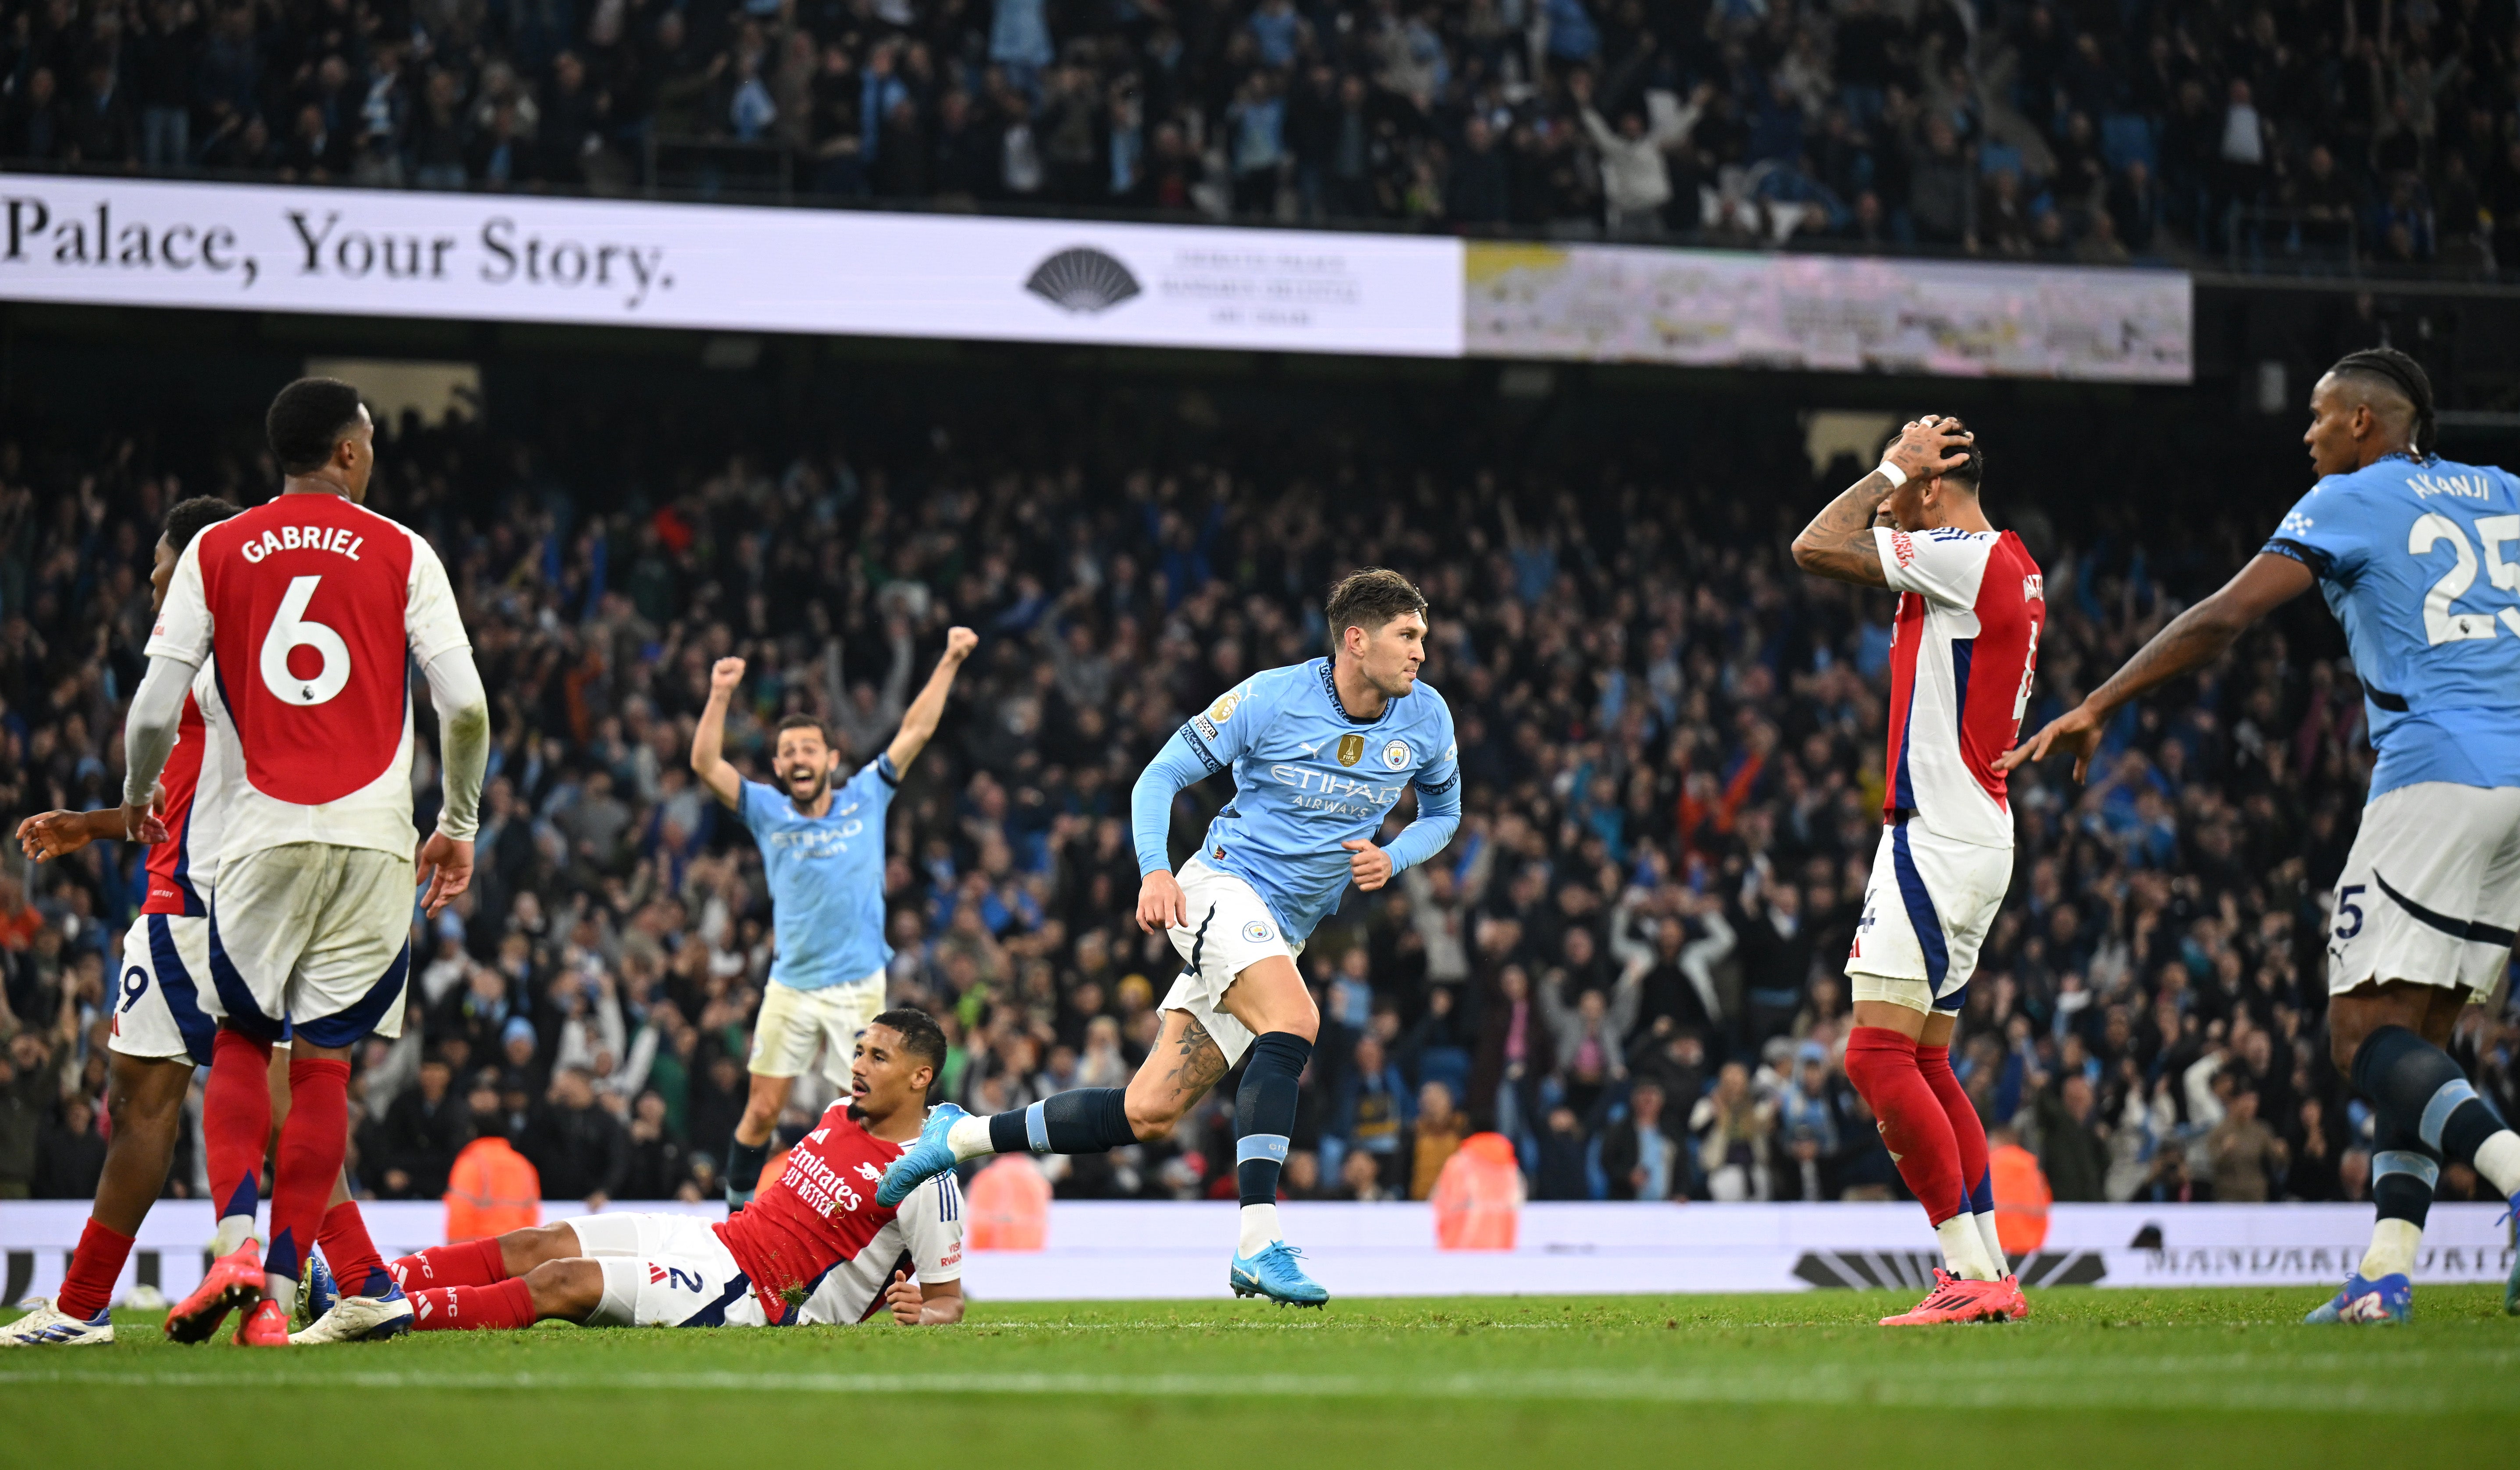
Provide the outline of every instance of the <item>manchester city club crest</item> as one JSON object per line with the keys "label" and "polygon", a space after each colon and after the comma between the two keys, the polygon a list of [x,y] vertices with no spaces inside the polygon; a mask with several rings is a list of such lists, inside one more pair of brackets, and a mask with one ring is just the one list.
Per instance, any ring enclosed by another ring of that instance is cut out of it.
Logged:
{"label": "manchester city club crest", "polygon": [[1412,752],[1405,741],[1394,739],[1387,743],[1382,752],[1382,758],[1387,770],[1395,772],[1402,770],[1409,764]]}
{"label": "manchester city club crest", "polygon": [[1246,923],[1242,928],[1243,937],[1248,941],[1254,943],[1266,943],[1274,936],[1270,927],[1266,922],[1256,919]]}
{"label": "manchester city club crest", "polygon": [[1340,736],[1336,746],[1336,757],[1341,767],[1354,767],[1359,763],[1364,752],[1364,737],[1358,735],[1351,734]]}

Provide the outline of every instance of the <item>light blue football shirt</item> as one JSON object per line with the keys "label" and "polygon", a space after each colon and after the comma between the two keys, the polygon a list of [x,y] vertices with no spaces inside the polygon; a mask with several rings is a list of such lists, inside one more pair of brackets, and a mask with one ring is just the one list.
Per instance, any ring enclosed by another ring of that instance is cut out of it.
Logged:
{"label": "light blue football shirt", "polygon": [[887,754],[882,754],[833,790],[828,814],[820,819],[802,815],[783,791],[764,782],[742,781],[738,814],[756,838],[772,898],[775,951],[770,979],[797,990],[813,990],[865,979],[886,966],[893,954],[885,940],[884,870],[885,815],[900,779]]}
{"label": "light blue football shirt", "polygon": [[[1422,681],[1372,720],[1356,720],[1340,705],[1327,657],[1257,673],[1184,725],[1179,736],[1211,774],[1232,769],[1237,793],[1209,825],[1198,855],[1207,866],[1244,878],[1269,907],[1288,938],[1301,942],[1337,906],[1350,878],[1349,840],[1371,839],[1412,782],[1430,797],[1453,790],[1459,780],[1454,723],[1442,696]],[[1164,824],[1170,804],[1141,815],[1136,833],[1142,872],[1168,867]]]}
{"label": "light blue football shirt", "polygon": [[2323,596],[2343,628],[2365,693],[2371,737],[2378,754],[2369,795],[2427,780],[2488,787],[2520,785],[2520,481],[2504,469],[2395,455],[2354,472],[2324,477],[2288,513],[2265,550],[2301,560],[2316,573]]}

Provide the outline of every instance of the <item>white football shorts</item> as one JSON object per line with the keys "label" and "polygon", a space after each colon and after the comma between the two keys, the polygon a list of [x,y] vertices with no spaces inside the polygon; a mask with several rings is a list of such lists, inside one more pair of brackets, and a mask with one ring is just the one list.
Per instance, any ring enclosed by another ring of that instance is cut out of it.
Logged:
{"label": "white football shorts", "polygon": [[211,978],[208,920],[202,916],[143,914],[136,916],[124,938],[109,1046],[113,1052],[143,1058],[179,1058],[201,1067],[210,1065],[216,1024],[221,1014]]}
{"label": "white football shorts", "polygon": [[1185,1011],[1213,1038],[1231,1068],[1255,1040],[1249,1029],[1221,1008],[1221,1002],[1238,975],[1256,962],[1271,957],[1299,958],[1304,942],[1286,937],[1267,905],[1243,878],[1209,867],[1193,855],[1176,874],[1184,895],[1188,925],[1168,929],[1168,936],[1188,966],[1163,999],[1159,1009]]}
{"label": "white football shorts", "polygon": [[1958,1013],[1982,947],[2009,886],[2013,850],[1962,842],[1937,835],[1913,819],[1886,824],[1868,876],[1863,913],[1846,965],[1852,1001],[1889,1002],[1923,1013]]}
{"label": "white football shorts", "polygon": [[748,1070],[763,1077],[793,1078],[803,1074],[821,1050],[825,1072],[845,1091],[849,1086],[851,1061],[857,1037],[884,1007],[887,974],[881,968],[860,981],[808,990],[790,987],[774,980],[766,982],[756,1020]]}
{"label": "white football shorts", "polygon": [[411,856],[325,843],[291,843],[226,857],[209,904],[209,966],[224,1013],[246,1028],[277,1037],[286,1022],[297,1038],[319,1047],[347,1047],[372,1034],[393,1040],[401,1034],[416,891]]}
{"label": "white football shorts", "polygon": [[2491,999],[2511,958],[2520,921],[2520,787],[2480,787],[2449,782],[2422,782],[2392,789],[2368,803],[2336,887],[2327,940],[2329,993],[2340,994],[2366,983],[2399,980],[2467,991],[2478,1003]]}
{"label": "white football shorts", "polygon": [[761,1326],[770,1324],[749,1280],[705,1218],[668,1213],[617,1212],[565,1220],[576,1235],[582,1255],[598,1260],[604,1274],[603,1299],[587,1325],[639,1326]]}

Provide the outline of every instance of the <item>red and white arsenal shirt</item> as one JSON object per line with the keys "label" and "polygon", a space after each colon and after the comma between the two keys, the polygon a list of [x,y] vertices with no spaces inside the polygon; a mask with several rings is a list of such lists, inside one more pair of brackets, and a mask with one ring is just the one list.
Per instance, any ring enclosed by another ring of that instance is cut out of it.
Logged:
{"label": "red and white arsenal shirt", "polygon": [[2045,611],[2043,576],[2016,534],[1944,528],[1914,533],[1873,528],[1887,583],[1901,594],[1893,628],[1885,815],[1908,811],[1937,835],[1977,845],[2009,848],[2014,841],[2004,777],[1995,762],[2012,747],[2030,696]]}

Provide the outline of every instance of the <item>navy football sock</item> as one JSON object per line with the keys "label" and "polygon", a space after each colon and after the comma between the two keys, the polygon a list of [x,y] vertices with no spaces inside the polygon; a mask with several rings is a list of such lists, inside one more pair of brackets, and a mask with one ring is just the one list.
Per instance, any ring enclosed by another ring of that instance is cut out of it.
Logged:
{"label": "navy football sock", "polygon": [[999,1153],[1026,1152],[1077,1155],[1098,1154],[1139,1142],[1126,1114],[1124,1088],[1070,1089],[1024,1108],[993,1115],[987,1120],[992,1150]]}
{"label": "navy football sock", "polygon": [[2438,1159],[2465,1165],[2473,1161],[2479,1147],[2504,1127],[2501,1119],[2476,1091],[2453,1059],[2408,1028],[2388,1025],[2374,1030],[2357,1050],[2352,1070],[2353,1085],[2370,1101],[2385,1123],[2384,1136],[2403,1139],[2408,1136]]}
{"label": "navy football sock", "polygon": [[1256,1039],[1237,1098],[1238,1173],[1238,1195],[1241,1205],[1274,1204],[1297,1110],[1300,1076],[1312,1053],[1314,1043],[1292,1033],[1271,1032]]}
{"label": "navy football sock", "polygon": [[727,1199],[730,1206],[739,1208],[751,1202],[770,1151],[770,1144],[748,1145],[731,1138],[729,1160],[726,1176]]}
{"label": "navy football sock", "polygon": [[2412,1127],[2407,1126],[2385,1111],[2375,1119],[2375,1147],[2371,1157],[2369,1190],[2377,1221],[2399,1220],[2422,1230],[2433,1199],[2441,1162],[2440,1152],[2425,1145]]}
{"label": "navy football sock", "polygon": [[2370,1193],[2377,1220],[2403,1220],[2419,1230],[2425,1225],[2439,1172],[2439,1157],[2419,1147],[2376,1150],[2371,1159]]}

